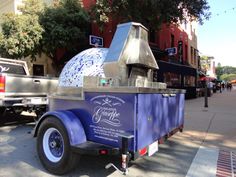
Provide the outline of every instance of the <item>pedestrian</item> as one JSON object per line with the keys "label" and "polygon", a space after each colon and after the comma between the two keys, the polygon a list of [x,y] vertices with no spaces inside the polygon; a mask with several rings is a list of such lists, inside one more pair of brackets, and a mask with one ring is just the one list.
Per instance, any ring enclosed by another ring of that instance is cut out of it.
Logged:
{"label": "pedestrian", "polygon": [[232,89],[232,85],[233,84],[229,83],[229,88],[230,92]]}
{"label": "pedestrian", "polygon": [[208,94],[206,94],[210,97],[212,95],[213,91],[213,83],[211,81],[207,83],[207,90]]}
{"label": "pedestrian", "polygon": [[222,82],[222,90],[224,90],[225,86],[225,84],[226,83]]}
{"label": "pedestrian", "polygon": [[232,86],[231,83],[227,82],[226,85],[228,91],[231,91]]}

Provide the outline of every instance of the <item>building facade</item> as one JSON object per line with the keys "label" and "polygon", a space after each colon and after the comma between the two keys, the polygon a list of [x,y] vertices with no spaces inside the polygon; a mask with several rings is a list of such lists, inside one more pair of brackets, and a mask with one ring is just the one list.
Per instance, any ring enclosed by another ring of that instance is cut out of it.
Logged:
{"label": "building facade", "polygon": [[19,14],[20,12],[18,9],[18,7],[21,3],[22,5],[22,0],[0,0],[0,15],[6,13],[11,13],[9,12]]}
{"label": "building facade", "polygon": [[207,76],[213,78],[217,78],[216,75],[215,65],[215,61],[213,56],[206,56],[202,57],[205,58],[201,60],[201,66],[203,66],[203,70],[205,71],[206,75]]}
{"label": "building facade", "polygon": [[197,76],[197,65],[194,60],[193,65],[190,64],[190,53],[191,55],[190,49],[192,48],[192,44],[189,39],[189,35],[186,30],[183,29],[181,25],[170,24],[172,25],[163,25],[160,31],[158,32],[156,44],[162,51],[168,51],[170,49],[174,48],[176,49],[174,54],[169,52],[167,52],[167,55],[163,57],[156,55],[156,58],[160,69],[157,72],[157,77],[159,81],[167,83],[168,87],[173,88],[179,88],[186,89],[186,98],[193,98],[196,96]]}

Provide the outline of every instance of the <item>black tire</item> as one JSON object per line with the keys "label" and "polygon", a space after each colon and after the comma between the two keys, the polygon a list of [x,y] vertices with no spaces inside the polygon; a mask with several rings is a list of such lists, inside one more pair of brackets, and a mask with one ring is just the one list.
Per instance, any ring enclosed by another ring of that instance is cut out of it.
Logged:
{"label": "black tire", "polygon": [[6,108],[4,107],[0,107],[0,126],[4,125],[6,121],[5,112],[6,112]]}
{"label": "black tire", "polygon": [[[39,128],[37,140],[37,150],[39,158],[44,167],[51,173],[58,175],[62,175],[69,172],[70,171],[75,168],[76,163],[79,161],[79,156],[71,151],[70,143],[66,129],[63,124],[60,120],[54,117],[47,117],[42,123]],[[63,148],[62,152],[56,152],[56,153],[60,153],[58,154],[54,155],[55,151],[61,151]],[[50,141],[53,139],[55,141]]]}

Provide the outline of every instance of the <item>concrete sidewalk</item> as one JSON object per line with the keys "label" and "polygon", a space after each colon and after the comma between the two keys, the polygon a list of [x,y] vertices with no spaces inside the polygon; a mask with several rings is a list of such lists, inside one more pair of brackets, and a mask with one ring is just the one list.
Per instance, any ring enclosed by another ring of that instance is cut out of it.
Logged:
{"label": "concrete sidewalk", "polygon": [[204,108],[204,97],[199,98],[192,100],[186,100],[185,121],[185,135],[195,138],[200,140],[202,146],[212,147],[216,147],[220,149],[236,151],[236,88],[231,91],[224,91],[221,93],[216,93],[212,96],[208,98],[208,108]]}
{"label": "concrete sidewalk", "polygon": [[185,131],[181,137],[183,141],[189,143],[189,139],[199,143],[200,147],[192,163],[186,176],[192,177],[205,176],[209,177],[220,176],[224,177],[228,176],[235,177],[236,175],[236,117],[236,88],[231,91],[224,91],[221,93],[217,93],[212,96],[208,98],[209,103],[207,108],[204,107],[204,97],[192,100],[186,100],[185,123]]}

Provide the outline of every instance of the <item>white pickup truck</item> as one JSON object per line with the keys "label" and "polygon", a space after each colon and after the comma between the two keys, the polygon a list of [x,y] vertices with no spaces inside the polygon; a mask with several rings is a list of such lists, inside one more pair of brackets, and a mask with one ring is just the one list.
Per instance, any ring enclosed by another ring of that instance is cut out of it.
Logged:
{"label": "white pickup truck", "polygon": [[10,59],[0,58],[0,122],[4,122],[3,121],[4,114],[8,111],[18,114],[22,113],[23,111],[34,112],[38,117],[46,111],[48,103],[48,95],[56,90],[58,82],[58,78],[35,76],[30,76],[26,61],[14,60]]}

